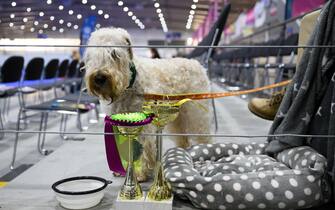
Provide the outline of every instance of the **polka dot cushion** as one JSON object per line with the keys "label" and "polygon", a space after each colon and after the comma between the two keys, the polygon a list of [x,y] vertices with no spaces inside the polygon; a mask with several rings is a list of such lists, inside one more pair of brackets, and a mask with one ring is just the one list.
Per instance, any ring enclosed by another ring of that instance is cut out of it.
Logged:
{"label": "polka dot cushion", "polygon": [[163,159],[164,172],[166,177],[171,184],[174,193],[181,198],[189,200],[195,207],[206,209],[224,209],[228,210],[243,209],[301,209],[319,205],[327,200],[330,195],[324,192],[325,185],[324,174],[326,159],[311,148],[306,146],[286,150],[277,155],[277,160],[264,154],[265,144],[232,144],[234,143],[224,144],[202,144],[193,146],[186,150],[179,148],[173,148],[167,151]]}

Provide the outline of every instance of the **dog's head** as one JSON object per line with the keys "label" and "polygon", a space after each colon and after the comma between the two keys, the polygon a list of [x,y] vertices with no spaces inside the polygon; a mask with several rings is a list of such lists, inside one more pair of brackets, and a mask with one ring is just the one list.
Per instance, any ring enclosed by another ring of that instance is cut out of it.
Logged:
{"label": "dog's head", "polygon": [[85,80],[87,88],[90,93],[110,102],[114,101],[128,88],[131,75],[129,68],[132,61],[133,55],[130,46],[131,44],[130,37],[126,30],[119,28],[102,28],[92,33],[87,45],[94,45],[103,46],[108,45],[125,46],[129,46],[129,47],[88,47],[85,52],[84,59],[86,71]]}

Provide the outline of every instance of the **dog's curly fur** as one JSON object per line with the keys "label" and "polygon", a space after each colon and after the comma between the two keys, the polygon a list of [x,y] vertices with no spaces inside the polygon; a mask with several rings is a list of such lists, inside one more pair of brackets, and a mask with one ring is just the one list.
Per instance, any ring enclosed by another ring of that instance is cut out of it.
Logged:
{"label": "dog's curly fur", "polygon": [[[84,58],[86,71],[85,80],[89,92],[94,95],[99,96],[103,103],[107,101],[109,104],[107,114],[122,112],[141,111],[144,100],[142,96],[143,93],[178,94],[182,93],[209,92],[209,80],[206,74],[206,70],[195,60],[181,58],[163,59],[153,59],[138,57],[133,55],[129,33],[122,28],[103,28],[94,32],[89,39],[88,45],[100,45],[129,46],[129,48],[115,47],[96,47],[87,48]],[[177,119],[167,127],[169,132],[178,133],[209,133],[210,123],[210,111],[205,111],[192,103],[188,103],[183,106]],[[140,140],[144,147],[144,151],[142,156],[143,168],[139,179],[145,179],[149,171],[155,166],[155,146],[153,137]],[[131,61],[135,64],[137,72],[136,80],[132,88],[128,89],[131,77],[130,65]],[[184,147],[189,146],[191,138],[181,137],[175,141],[177,146]],[[210,141],[206,138],[193,138],[198,143],[202,143]],[[155,132],[154,127],[150,126],[146,128],[145,132]],[[203,106],[208,107],[208,101],[200,101]],[[96,77],[106,80],[103,82],[97,82]]]}

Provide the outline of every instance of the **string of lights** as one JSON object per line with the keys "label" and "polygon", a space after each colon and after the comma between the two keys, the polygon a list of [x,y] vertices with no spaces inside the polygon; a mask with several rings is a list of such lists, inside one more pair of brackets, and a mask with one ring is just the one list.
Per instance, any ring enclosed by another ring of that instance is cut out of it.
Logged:
{"label": "string of lights", "polygon": [[[10,20],[8,24],[10,28],[18,28],[22,30],[28,30],[32,33],[36,32],[40,34],[44,34],[46,30],[54,31],[58,31],[63,34],[67,28],[77,30],[79,29],[79,24],[74,21],[65,21],[64,15],[59,17],[60,18],[56,18],[55,15],[50,15],[48,10],[43,11],[40,9],[32,9],[31,7],[28,7],[24,10],[31,15],[22,18],[22,25],[18,19],[18,15],[12,12],[9,16],[9,20]],[[72,8],[67,9],[65,5],[56,2],[52,0],[46,0],[42,2],[45,3],[49,6],[53,4],[58,9],[56,10],[62,11],[69,16],[73,17],[79,21],[83,18],[83,15],[74,9]],[[129,7],[125,6],[124,1],[118,1],[117,5],[122,8],[125,13],[129,16],[140,29],[145,29],[145,26],[140,19],[136,16],[134,12],[129,9]],[[100,8],[92,2],[92,3],[87,0],[81,0],[82,4],[87,6],[92,12],[96,11],[98,16],[100,16],[106,20],[110,18],[110,14],[102,8]],[[13,7],[16,7],[19,3],[13,1],[9,4]],[[97,23],[95,28],[100,28],[102,24]],[[34,14],[31,13],[34,12]]]}
{"label": "string of lights", "polygon": [[154,8],[156,8],[156,12],[158,15],[162,28],[165,33],[168,32],[168,28],[166,22],[161,8],[160,7],[160,2],[159,4],[158,0],[154,0]]}
{"label": "string of lights", "polygon": [[[48,19],[53,22],[59,21],[57,22],[61,25],[62,25],[66,22],[62,19],[57,19],[52,15],[47,18],[46,12],[40,11],[35,11],[39,13],[32,19],[27,17],[23,17],[22,21],[24,25],[20,25],[20,29],[23,30],[27,29],[26,24],[31,20],[32,24],[32,25],[29,30],[29,31],[33,33],[36,31],[40,34],[43,34],[45,30],[49,29],[53,31],[57,31],[57,26],[53,25],[52,27],[51,25],[46,23],[42,24],[42,22]],[[65,27],[71,28],[71,27],[76,30],[80,28],[79,27],[78,24],[75,24],[69,21],[64,27],[60,26],[58,30],[61,34],[65,31]],[[64,10],[64,5],[59,4],[57,8],[61,11]],[[31,7],[27,7],[26,10],[27,13],[31,13],[33,11]],[[46,2],[45,3],[49,5],[53,4],[53,0],[46,0]],[[16,7],[17,3],[15,1],[11,2],[11,7]],[[9,22],[9,26],[12,28],[16,26],[13,22]],[[10,19],[13,19],[17,16],[13,13],[10,14]],[[74,15],[74,11],[69,9],[68,14],[70,15]],[[82,19],[82,15],[80,14],[76,14],[78,20]],[[85,2],[85,0],[82,1]]]}
{"label": "string of lights", "polygon": [[195,15],[195,11],[197,7],[198,0],[193,0],[193,5],[192,3],[188,18],[186,26],[186,29],[191,29],[194,16]]}
{"label": "string of lights", "polygon": [[132,11],[125,5],[124,1],[118,1],[118,6],[123,8],[123,12],[127,13],[128,16],[132,18],[131,19],[136,23],[134,24],[137,24],[139,28],[143,30],[144,28],[145,30],[145,26],[139,18],[135,15],[133,11]]}

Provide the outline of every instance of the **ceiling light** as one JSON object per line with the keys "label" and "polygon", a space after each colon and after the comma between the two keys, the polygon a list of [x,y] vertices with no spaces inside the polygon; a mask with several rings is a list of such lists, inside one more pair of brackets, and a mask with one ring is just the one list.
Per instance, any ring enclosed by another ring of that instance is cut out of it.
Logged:
{"label": "ceiling light", "polygon": [[108,19],[109,17],[108,13],[107,15],[106,13],[104,16],[105,19]]}
{"label": "ceiling light", "polygon": [[133,12],[129,11],[128,14],[128,16],[132,16],[133,14]]}
{"label": "ceiling light", "polygon": [[56,18],[54,16],[50,16],[50,20],[52,21]]}
{"label": "ceiling light", "polygon": [[100,23],[96,24],[96,28],[100,28],[102,26],[99,24]]}
{"label": "ceiling light", "polygon": [[91,10],[95,10],[96,8],[96,6],[95,5],[91,5],[90,9],[91,7]]}
{"label": "ceiling light", "polygon": [[52,0],[47,0],[47,4],[52,4]]}
{"label": "ceiling light", "polygon": [[23,18],[23,22],[26,22],[24,23],[28,22],[28,18],[24,17],[26,18]]}
{"label": "ceiling light", "polygon": [[129,8],[128,7],[124,7],[123,10],[124,12],[128,12]]}
{"label": "ceiling light", "polygon": [[38,32],[39,34],[43,34],[43,30],[41,28]]}
{"label": "ceiling light", "polygon": [[73,28],[76,30],[79,28],[78,25],[74,25]]}
{"label": "ceiling light", "polygon": [[45,16],[44,15],[44,12],[40,12],[39,15],[41,17]]}
{"label": "ceiling light", "polygon": [[154,5],[155,8],[158,8],[160,5],[157,1]]}
{"label": "ceiling light", "polygon": [[67,28],[68,26],[70,28],[72,25],[71,21],[70,23],[69,21],[67,24]]}
{"label": "ceiling light", "polygon": [[62,29],[61,27],[59,30],[60,33],[63,33],[64,31],[63,27]]}
{"label": "ceiling light", "polygon": [[48,24],[44,24],[43,26],[46,30],[48,28]]}
{"label": "ceiling light", "polygon": [[9,25],[11,27],[15,26],[14,25],[14,23],[10,22]]}
{"label": "ceiling light", "polygon": [[194,3],[197,3],[199,1],[197,0],[193,0]]}
{"label": "ceiling light", "polygon": [[124,2],[123,4],[123,1],[118,1],[118,6],[123,6]]}
{"label": "ceiling light", "polygon": [[104,14],[103,13],[103,10],[99,10],[98,13],[100,15]]}
{"label": "ceiling light", "polygon": [[16,5],[16,2],[12,2],[11,5],[13,7],[17,6]]}
{"label": "ceiling light", "polygon": [[54,25],[52,28],[52,31],[56,31],[57,29],[56,25],[55,27]]}
{"label": "ceiling light", "polygon": [[135,22],[136,23],[138,24],[140,21],[139,19],[136,19]]}
{"label": "ceiling light", "polygon": [[136,15],[132,16],[132,20],[136,20],[138,18],[135,16]]}
{"label": "ceiling light", "polygon": [[87,4],[87,0],[82,0],[82,4]]}
{"label": "ceiling light", "polygon": [[30,32],[34,32],[35,30],[36,29],[32,27],[31,29],[30,27]]}
{"label": "ceiling light", "polygon": [[192,10],[196,9],[197,6],[194,4],[191,6],[191,9],[194,9]]}
{"label": "ceiling light", "polygon": [[58,9],[61,10],[65,9],[64,8],[64,6],[63,5],[59,5]]}
{"label": "ceiling light", "polygon": [[80,15],[79,13],[77,16],[77,19],[81,19],[82,17],[81,13]]}
{"label": "ceiling light", "polygon": [[34,25],[36,26],[40,24],[39,23],[38,21],[34,21]]}
{"label": "ceiling light", "polygon": [[64,22],[63,18],[62,20],[61,18],[59,21],[59,24],[63,24]]}
{"label": "ceiling light", "polygon": [[10,18],[13,18],[11,19],[15,18],[15,14],[10,14]]}
{"label": "ceiling light", "polygon": [[190,14],[193,15],[195,14],[195,11],[194,10],[190,10]]}
{"label": "ceiling light", "polygon": [[157,13],[161,13],[163,11],[161,9],[157,9],[156,11]]}
{"label": "ceiling light", "polygon": [[31,12],[31,8],[29,6],[26,10],[27,12]]}
{"label": "ceiling light", "polygon": [[74,11],[73,13],[73,10],[70,10],[68,11],[69,15],[73,15]]}

